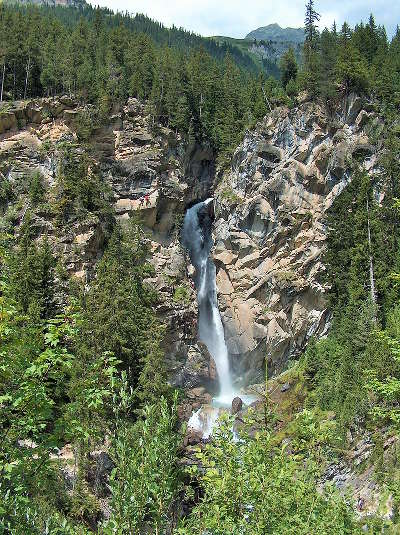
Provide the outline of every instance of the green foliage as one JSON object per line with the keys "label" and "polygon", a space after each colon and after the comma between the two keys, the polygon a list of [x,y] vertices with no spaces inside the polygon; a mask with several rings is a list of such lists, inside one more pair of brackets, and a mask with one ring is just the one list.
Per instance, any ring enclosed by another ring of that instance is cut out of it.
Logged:
{"label": "green foliage", "polygon": [[[12,300],[4,297],[1,303],[0,337],[1,341],[0,390],[0,422],[2,431],[0,443],[0,523],[8,529],[7,533],[41,533],[44,525],[63,526],[62,515],[56,520],[56,507],[67,500],[62,479],[53,466],[50,458],[62,432],[58,422],[60,406],[65,392],[65,385],[74,362],[74,357],[68,347],[68,342],[74,335],[74,317],[71,313],[68,318],[61,316],[43,323],[34,318],[20,316]],[[66,529],[65,533],[73,532]]]}
{"label": "green foliage", "polygon": [[29,186],[29,198],[32,206],[35,207],[39,205],[43,200],[44,202],[46,189],[43,180],[43,178],[40,173],[35,173],[32,177]]}
{"label": "green foliage", "polygon": [[331,31],[326,28],[319,34],[317,24],[319,17],[314,8],[314,1],[306,4],[306,38],[304,46],[304,64],[298,80],[313,98],[321,98],[328,103],[332,112],[335,108],[335,104],[339,95],[345,95],[353,91],[360,93],[378,92],[387,101],[396,100],[398,96],[398,71],[399,51],[397,45],[398,37],[394,37],[390,47],[384,27],[376,25],[372,14],[368,24],[360,23],[353,29],[345,22],[339,34],[335,24]]}
{"label": "green foliage", "polygon": [[9,201],[13,198],[13,189],[11,184],[9,180],[7,180],[0,172],[0,207],[5,207]]}
{"label": "green foliage", "polygon": [[[351,183],[336,200],[328,216],[327,250],[325,254],[326,280],[330,287],[330,304],[334,314],[332,331],[328,338],[316,344],[310,345],[305,354],[306,369],[309,376],[311,391],[308,402],[335,412],[345,428],[356,416],[368,417],[373,399],[368,397],[365,385],[375,379],[375,386],[391,373],[398,374],[396,365],[388,348],[386,335],[379,334],[379,326],[393,321],[393,312],[390,312],[391,305],[396,298],[392,282],[391,271],[397,263],[396,245],[398,241],[397,232],[386,230],[392,227],[393,212],[384,204],[378,205],[373,194],[373,184],[369,178],[356,170]],[[372,278],[375,291],[372,297]],[[385,187],[385,181],[379,187]]]}
{"label": "green foliage", "polygon": [[[169,406],[170,390],[167,384],[161,343],[164,331],[154,315],[155,293],[144,281],[153,271],[146,262],[147,250],[143,233],[135,223],[125,231],[117,226],[97,271],[97,278],[81,303],[75,302],[55,316],[54,297],[57,289],[53,275],[55,263],[48,241],[42,246],[36,244],[31,235],[28,215],[15,248],[8,237],[1,240],[2,295],[0,299],[0,336],[1,350],[0,383],[0,524],[6,527],[5,533],[36,533],[87,534],[86,525],[96,526],[100,516],[100,505],[87,480],[89,454],[111,434],[124,445],[127,456],[131,451],[131,435],[141,444],[140,434],[146,438],[139,458],[148,455],[148,491],[159,478],[154,468],[164,454],[165,462],[159,469],[167,477],[155,490],[153,514],[160,525],[170,513],[171,500],[175,499],[176,474],[174,444],[178,444],[178,436],[175,432],[176,409]],[[68,492],[58,462],[53,459],[56,449],[67,442],[73,445],[77,473],[72,492]],[[127,387],[132,397],[130,409],[121,423],[116,406],[118,392]],[[141,465],[137,465],[137,477],[142,476]],[[166,440],[166,431],[170,429],[170,441]],[[155,500],[161,493],[163,497],[162,502]],[[146,408],[146,404],[153,403],[153,408]]]}
{"label": "green foliage", "polygon": [[26,212],[17,245],[10,256],[6,268],[9,274],[8,289],[14,300],[18,311],[22,314],[27,314],[41,318],[49,318],[54,315],[57,310],[54,299],[54,271],[56,260],[52,253],[49,241],[46,237],[39,244],[35,242],[31,222],[31,214]]}
{"label": "green foliage", "polygon": [[[274,446],[271,434],[266,431],[256,433],[253,437],[244,432],[239,440],[235,439],[232,432],[232,421],[226,420],[219,427],[213,442],[205,447],[204,452],[197,454],[205,472],[198,473],[194,467],[189,473],[198,476],[201,485],[202,497],[191,513],[188,519],[184,521],[176,532],[180,535],[188,534],[193,535],[202,534],[208,531],[220,535],[239,533],[263,534],[267,533],[282,534],[300,534],[319,533],[327,535],[331,533],[354,534],[361,532],[344,502],[332,489],[328,488],[322,493],[317,490],[318,469],[317,464],[310,456],[306,461],[300,453],[291,454],[284,449]],[[306,417],[301,425],[306,442],[315,434],[314,425]]]}
{"label": "green foliage", "polygon": [[113,212],[111,206],[111,191],[104,178],[99,176],[94,163],[84,151],[78,146],[67,145],[67,147],[63,147],[57,177],[57,183],[53,193],[52,203],[56,217],[56,223],[61,226],[75,219],[83,220],[90,215],[96,216],[110,226],[113,221]]}
{"label": "green foliage", "polygon": [[296,59],[293,48],[290,47],[286,53],[281,57],[280,64],[281,77],[284,88],[287,88],[288,83],[292,80],[292,82],[296,80],[298,68]]}
{"label": "green foliage", "polygon": [[[385,304],[391,293],[389,278],[397,257],[397,242],[396,233],[386,231],[388,223],[392,224],[388,216],[388,208],[384,206],[379,206],[373,195],[374,184],[368,176],[356,170],[353,174],[352,181],[345,189],[335,202],[328,216],[328,234],[327,238],[328,248],[324,258],[327,268],[326,278],[331,286],[330,293],[330,302],[332,307],[342,311],[349,305],[356,315],[358,308],[369,299],[371,287],[370,272],[370,256],[373,262],[376,290],[376,298],[382,312],[385,310]],[[368,222],[371,230],[371,245],[368,239]],[[384,322],[384,314],[380,317]]]}
{"label": "green foliage", "polygon": [[369,71],[367,62],[363,59],[361,53],[351,43],[347,43],[340,48],[336,66],[336,74],[338,82],[342,85],[346,93],[353,91],[360,93],[364,93],[368,90],[370,83]]}
{"label": "green foliage", "polygon": [[89,354],[96,358],[100,355],[112,354],[129,373],[130,382],[135,386],[140,368],[140,364],[147,354],[148,344],[158,337],[159,327],[153,309],[157,297],[153,289],[143,281],[153,273],[153,268],[145,261],[148,253],[147,241],[140,227],[134,221],[125,232],[120,226],[116,226],[108,244],[107,249],[97,268],[97,275],[83,301],[82,345],[79,351],[87,355],[82,362],[90,361]]}
{"label": "green foliage", "polygon": [[107,533],[129,534],[146,532],[157,533],[167,533],[172,526],[173,512],[181,486],[178,464],[178,449],[180,445],[180,437],[177,431],[176,397],[171,406],[164,397],[145,407],[136,423],[133,424],[123,418],[131,408],[134,398],[133,394],[127,387],[127,383],[123,382],[116,407],[117,413],[117,431],[113,444],[113,455],[115,462],[111,483],[113,514],[105,529]]}
{"label": "green foliage", "polygon": [[387,330],[376,333],[375,344],[376,352],[385,355],[386,366],[383,366],[379,369],[370,368],[366,370],[367,382],[365,387],[370,396],[371,408],[371,415],[380,422],[389,422],[395,425],[396,430],[400,428],[400,413],[399,409],[400,393],[400,308],[398,304],[390,314],[387,324]]}
{"label": "green foliage", "polygon": [[222,200],[228,203],[228,205],[232,206],[232,207],[243,203],[243,199],[235,193],[235,191],[229,186],[225,186],[221,192],[220,196]]}
{"label": "green foliage", "polygon": [[190,301],[190,296],[188,288],[185,286],[179,286],[175,289],[173,298],[174,302],[179,303],[188,304]]}

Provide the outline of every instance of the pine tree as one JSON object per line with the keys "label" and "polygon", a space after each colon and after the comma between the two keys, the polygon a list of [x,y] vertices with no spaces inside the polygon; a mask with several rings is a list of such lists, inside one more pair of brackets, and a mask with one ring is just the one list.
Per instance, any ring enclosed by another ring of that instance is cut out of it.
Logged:
{"label": "pine tree", "polygon": [[316,24],[320,19],[320,14],[315,11],[314,6],[314,0],[308,0],[306,5],[305,26],[305,34],[306,50],[315,50],[316,48],[318,36],[318,29]]}
{"label": "pine tree", "polygon": [[158,337],[158,328],[152,307],[155,303],[156,293],[143,282],[153,271],[146,261],[147,248],[143,233],[133,222],[128,232],[117,226],[113,233],[104,256],[98,266],[96,279],[93,283],[88,294],[84,298],[84,318],[82,340],[80,353],[93,360],[95,356],[111,354],[119,361],[122,368],[128,372],[129,382],[135,388],[149,349]]}
{"label": "pine tree", "polygon": [[46,237],[40,244],[36,244],[34,232],[31,226],[31,214],[28,210],[25,216],[15,251],[11,254],[10,267],[9,287],[20,313],[34,316],[38,319],[48,319],[54,316],[57,310],[55,303],[55,272],[56,260],[52,252],[49,241]]}
{"label": "pine tree", "polygon": [[338,50],[338,40],[336,30],[329,32],[326,28],[321,34],[320,44],[321,56],[321,97],[328,103],[332,101],[336,95],[335,76],[336,65]]}
{"label": "pine tree", "polygon": [[351,91],[361,92],[365,92],[368,88],[370,84],[370,76],[368,66],[358,50],[351,42],[346,40],[342,45],[339,50],[336,67],[336,74],[338,83],[340,84],[345,94],[347,94]]}
{"label": "pine tree", "polygon": [[314,0],[308,0],[306,5],[305,26],[305,41],[303,49],[304,53],[304,65],[303,82],[305,87],[314,98],[320,94],[320,88],[321,66],[320,57],[318,49],[319,43],[319,35],[316,23],[320,20],[320,15],[314,10]]}
{"label": "pine tree", "polygon": [[290,80],[296,80],[298,69],[297,63],[293,48],[289,47],[288,51],[285,52],[281,58],[280,62],[281,78],[283,86],[286,88]]}

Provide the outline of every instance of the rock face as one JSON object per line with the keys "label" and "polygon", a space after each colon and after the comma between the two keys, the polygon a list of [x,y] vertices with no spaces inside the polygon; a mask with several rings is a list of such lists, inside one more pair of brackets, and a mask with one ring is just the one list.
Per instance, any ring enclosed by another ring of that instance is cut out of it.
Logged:
{"label": "rock face", "polygon": [[330,119],[318,105],[306,102],[300,107],[292,110],[281,108],[275,110],[251,132],[247,133],[242,144],[234,153],[232,170],[224,175],[217,189],[217,199],[214,258],[217,266],[217,282],[226,338],[233,365],[244,384],[260,382],[265,357],[272,373],[282,371],[289,360],[299,354],[313,335],[323,336],[329,326],[329,313],[325,296],[327,289],[322,280],[324,269],[322,258],[326,236],[326,215],[333,202],[351,179],[351,164],[356,159],[370,174],[375,172],[376,159],[375,150],[370,144],[365,130],[374,117],[364,109],[362,99],[351,97],[335,119]]}
{"label": "rock face", "polygon": [[333,483],[343,496],[352,494],[357,508],[357,516],[361,519],[377,515],[387,521],[393,519],[395,512],[393,496],[385,493],[379,479],[379,462],[387,466],[394,462],[398,449],[398,438],[389,434],[382,433],[381,458],[378,462],[373,459],[374,449],[374,442],[367,432],[363,438],[351,441],[344,457],[341,461],[328,466],[321,482],[322,486],[328,482]]}

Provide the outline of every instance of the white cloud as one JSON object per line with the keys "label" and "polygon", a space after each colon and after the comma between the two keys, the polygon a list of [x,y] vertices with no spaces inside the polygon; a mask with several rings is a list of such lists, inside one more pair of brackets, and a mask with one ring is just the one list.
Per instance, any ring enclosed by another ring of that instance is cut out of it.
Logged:
{"label": "white cloud", "polygon": [[[180,0],[88,0],[94,5],[106,6],[114,10],[127,11],[131,13],[144,13],[168,26],[174,24],[207,36],[214,35],[226,35],[239,38],[243,37],[252,30],[265,25],[276,22],[284,27],[289,26],[298,27],[303,25],[305,0]],[[370,12],[374,12],[378,23],[387,25],[389,33],[393,32],[397,23],[400,22],[400,2],[395,0],[325,0],[316,0],[316,6],[321,14],[321,29],[325,26],[330,27],[335,19],[339,28],[345,19],[353,25],[362,19],[367,20]]]}

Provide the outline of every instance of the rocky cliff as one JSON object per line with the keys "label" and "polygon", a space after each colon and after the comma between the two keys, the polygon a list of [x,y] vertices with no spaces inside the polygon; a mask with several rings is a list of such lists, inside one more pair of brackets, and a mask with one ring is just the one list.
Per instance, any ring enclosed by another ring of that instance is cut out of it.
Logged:
{"label": "rocky cliff", "polygon": [[[271,400],[293,412],[301,409],[301,400],[295,399],[296,386],[284,372],[289,362],[298,356],[312,336],[322,336],[328,331],[330,322],[323,258],[326,236],[326,216],[335,199],[351,180],[355,162],[371,175],[378,172],[379,147],[372,145],[370,133],[380,129],[379,120],[367,103],[354,95],[332,116],[315,103],[304,101],[293,109],[277,108],[247,134],[235,152],[230,169],[216,169],[214,152],[207,145],[187,144],[174,131],[152,122],[143,103],[133,99],[111,111],[105,120],[99,120],[95,109],[67,97],[9,104],[0,109],[0,201],[2,230],[19,230],[29,209],[31,213],[30,223],[39,241],[46,235],[63,262],[66,271],[86,285],[93,279],[95,266],[104,250],[113,224],[99,213],[85,212],[83,216],[73,215],[63,224],[58,223],[54,211],[65,151],[77,160],[88,158],[87,174],[101,176],[114,217],[122,222],[140,216],[146,230],[156,275],[149,281],[159,291],[158,314],[166,326],[164,346],[170,382],[185,391],[185,399],[180,408],[181,419],[188,420],[194,410],[209,403],[218,386],[215,365],[206,347],[197,341],[197,307],[193,281],[193,269],[180,244],[180,230],[185,210],[196,202],[212,195],[215,200],[214,242],[213,255],[217,270],[218,299],[231,361],[239,387],[262,382],[266,363],[271,377]],[[375,511],[381,498],[379,487],[373,483],[373,463],[360,473],[357,466],[373,455],[369,438],[355,434],[349,440],[348,458],[328,467],[326,478],[342,489],[363,497],[369,504],[365,511]],[[44,180],[45,202],[34,206],[30,190],[33,178],[38,175]],[[200,437],[187,435],[185,442],[187,453]],[[393,446],[390,435],[384,443],[386,457],[392,456]],[[389,502],[384,510],[392,510]]]}
{"label": "rocky cliff", "polygon": [[217,264],[221,306],[228,345],[233,364],[242,382],[248,384],[262,379],[263,360],[267,358],[270,374],[278,373],[303,350],[311,336],[322,336],[329,328],[330,313],[327,305],[326,294],[327,289],[323,279],[324,267],[322,258],[326,236],[326,214],[336,198],[351,179],[351,171],[355,160],[372,174],[377,171],[376,149],[371,145],[367,133],[374,119],[367,104],[352,96],[333,118],[315,103],[305,102],[295,109],[280,108],[275,110],[251,132],[247,132],[242,143],[235,152],[231,171],[225,173],[217,188],[217,210],[214,257]]}
{"label": "rocky cliff", "polygon": [[[371,173],[376,172],[376,154],[366,134],[375,117],[366,104],[354,96],[332,119],[319,105],[304,101],[295,109],[278,108],[246,135],[234,154],[231,169],[216,174],[214,156],[210,147],[185,144],[175,132],[151,122],[144,105],[133,99],[122,108],[113,109],[106,121],[97,121],[85,138],[93,166],[108,186],[116,218],[122,221],[139,214],[151,241],[152,260],[157,276],[151,281],[160,293],[159,314],[167,325],[165,348],[171,382],[186,389],[190,401],[184,411],[186,417],[215,390],[215,367],[207,351],[196,339],[196,307],[190,267],[178,239],[185,208],[215,193],[216,207],[214,260],[216,264],[219,299],[230,356],[240,384],[245,386],[262,380],[266,360],[271,374],[278,374],[303,350],[311,336],[324,334],[329,327],[330,314],[327,305],[322,256],[326,234],[325,217],[334,200],[351,178],[352,163],[355,159]],[[48,200],[54,191],[65,146],[79,158],[84,145],[81,139],[82,124],[96,111],[67,97],[6,105],[0,112],[0,179],[3,191],[13,190],[3,201],[4,219],[19,227],[29,206],[29,179],[37,172],[45,179]],[[109,231],[108,224],[97,215],[89,214],[82,219],[74,218],[66,225],[58,227],[49,210],[35,209],[32,220],[39,240],[45,233],[63,258],[67,271],[89,284],[95,263],[101,257]]]}

